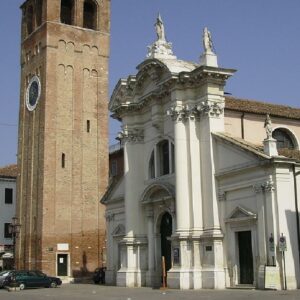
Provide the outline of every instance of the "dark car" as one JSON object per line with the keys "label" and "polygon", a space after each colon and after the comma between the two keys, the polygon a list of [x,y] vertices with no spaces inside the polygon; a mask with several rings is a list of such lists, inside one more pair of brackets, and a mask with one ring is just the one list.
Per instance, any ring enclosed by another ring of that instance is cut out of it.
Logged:
{"label": "dark car", "polygon": [[95,284],[100,284],[98,283],[104,284],[105,282],[105,272],[106,268],[104,267],[100,267],[102,268],[96,268],[94,272],[93,279],[93,280]]}
{"label": "dark car", "polygon": [[8,277],[6,277],[4,284],[6,285],[10,285],[14,283],[18,284],[21,290],[26,289],[24,288],[45,287],[50,287],[54,288],[62,284],[62,282],[60,278],[48,276],[40,271],[36,270],[22,270],[18,271],[11,271]]}

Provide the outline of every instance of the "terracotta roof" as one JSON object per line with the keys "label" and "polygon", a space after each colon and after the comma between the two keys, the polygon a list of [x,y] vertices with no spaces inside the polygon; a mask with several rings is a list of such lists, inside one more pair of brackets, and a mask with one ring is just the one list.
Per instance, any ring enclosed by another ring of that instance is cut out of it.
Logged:
{"label": "terracotta roof", "polygon": [[[241,138],[235,137],[229,134],[230,133],[220,132],[215,132],[217,133],[213,133],[213,135],[221,138],[231,143],[239,146],[244,149],[249,151],[261,157],[270,159],[270,157],[264,153],[263,145],[254,144]],[[278,153],[280,157],[284,156],[288,159],[292,159],[300,162],[300,150],[292,149],[278,149]]]}
{"label": "terracotta roof", "polygon": [[8,165],[1,168],[0,169],[0,177],[9,178],[16,178],[17,176],[18,171],[17,166],[16,164],[11,164],[13,165]]}
{"label": "terracotta roof", "polygon": [[288,118],[293,119],[300,119],[300,108],[295,108],[288,106],[269,103],[252,100],[245,99],[241,99],[233,97],[225,96],[225,109],[243,112],[247,112],[252,113],[264,115],[269,114],[273,116]]}
{"label": "terracotta roof", "polygon": [[298,161],[300,161],[300,152],[299,150],[289,149],[278,149],[278,154],[284,156],[288,158],[294,159]]}
{"label": "terracotta roof", "polygon": [[109,179],[108,187],[107,188],[105,193],[101,199],[100,198],[100,203],[104,204],[107,203],[108,200],[115,187],[117,186],[121,179],[122,179],[123,175],[117,175],[119,176],[114,176]]}
{"label": "terracotta roof", "polygon": [[270,157],[264,153],[262,145],[257,145],[245,140],[244,139],[233,136],[226,132],[216,132],[212,134],[215,136],[221,138],[232,144],[236,145],[246,150],[251,152],[256,155],[262,158],[265,158],[270,159]]}

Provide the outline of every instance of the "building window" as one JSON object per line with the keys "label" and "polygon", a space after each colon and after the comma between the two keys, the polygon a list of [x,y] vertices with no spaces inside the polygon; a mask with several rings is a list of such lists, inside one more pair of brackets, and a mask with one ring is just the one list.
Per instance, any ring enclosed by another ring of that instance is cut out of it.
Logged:
{"label": "building window", "polygon": [[174,151],[174,144],[168,140],[163,140],[157,144],[151,154],[150,160],[149,163],[149,178],[154,178],[158,176],[161,176],[169,174],[174,173],[175,168]]}
{"label": "building window", "polygon": [[32,33],[34,28],[33,10],[33,9],[32,5],[31,7],[30,5],[27,10],[26,17],[27,29],[27,33],[28,35]]}
{"label": "building window", "polygon": [[62,169],[63,168],[65,168],[65,153],[62,153],[61,162]]}
{"label": "building window", "polygon": [[292,134],[286,129],[282,128],[278,128],[274,130],[272,134],[273,138],[277,140],[277,148],[280,149],[295,149],[295,144],[293,140]]}
{"label": "building window", "polygon": [[89,134],[90,130],[90,120],[87,120],[87,131]]}
{"label": "building window", "polygon": [[42,22],[43,5],[43,0],[36,0],[36,22],[37,26],[40,26]]}
{"label": "building window", "polygon": [[85,0],[84,3],[83,25],[84,28],[92,29],[95,30],[97,27],[97,6],[94,0]]}
{"label": "building window", "polygon": [[73,25],[74,21],[74,1],[72,0],[61,0],[61,23],[67,24],[69,25]]}
{"label": "building window", "polygon": [[12,238],[12,233],[10,231],[10,223],[4,223],[4,238]]}
{"label": "building window", "polygon": [[168,140],[164,140],[158,144],[159,165],[159,174],[160,176],[165,175],[170,173],[170,163],[169,159],[170,155],[169,150],[169,142]]}
{"label": "building window", "polygon": [[5,188],[5,204],[12,204],[13,202],[13,189],[9,188]]}
{"label": "building window", "polygon": [[110,173],[110,174],[112,177],[117,175],[117,161],[115,160],[111,162]]}
{"label": "building window", "polygon": [[149,177],[151,178],[155,178],[155,162],[154,155],[154,151],[153,149],[151,156],[149,164]]}

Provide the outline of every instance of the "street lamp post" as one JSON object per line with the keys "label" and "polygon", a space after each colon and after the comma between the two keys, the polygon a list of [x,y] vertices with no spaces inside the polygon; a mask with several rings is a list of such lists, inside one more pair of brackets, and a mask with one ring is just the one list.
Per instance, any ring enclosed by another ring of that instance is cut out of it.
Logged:
{"label": "street lamp post", "polygon": [[19,224],[17,216],[12,218],[12,223],[10,223],[9,228],[9,232],[12,236],[13,242],[13,269],[16,269],[16,238],[17,238],[20,231],[20,229],[21,225]]}

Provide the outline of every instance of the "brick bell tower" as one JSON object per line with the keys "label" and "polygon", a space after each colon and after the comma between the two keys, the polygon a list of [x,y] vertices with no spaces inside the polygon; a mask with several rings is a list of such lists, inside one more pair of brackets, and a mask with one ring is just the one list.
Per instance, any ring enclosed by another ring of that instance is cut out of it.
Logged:
{"label": "brick bell tower", "polygon": [[16,257],[17,267],[23,269],[39,269],[48,274],[59,276],[66,279],[86,276],[97,267],[105,264],[105,228],[104,207],[98,203],[107,186],[108,160],[108,69],[110,30],[110,0],[26,0],[22,6],[21,77],[18,153],[18,165],[19,169],[18,186],[17,215],[21,224],[21,230],[16,247]]}

